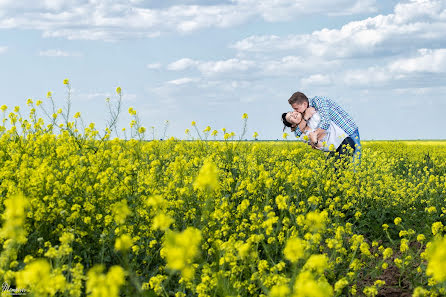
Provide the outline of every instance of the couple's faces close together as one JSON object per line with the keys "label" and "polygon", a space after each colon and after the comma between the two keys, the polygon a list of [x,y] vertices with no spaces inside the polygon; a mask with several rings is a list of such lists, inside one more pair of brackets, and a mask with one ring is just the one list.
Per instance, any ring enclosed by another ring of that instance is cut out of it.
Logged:
{"label": "couple's faces close together", "polygon": [[291,104],[291,106],[295,111],[300,113],[304,113],[308,106],[308,103],[304,102],[300,104],[296,103]]}
{"label": "couple's faces close together", "polygon": [[308,105],[306,102],[304,102],[300,104],[296,103],[291,104],[291,106],[294,110],[294,112],[288,112],[286,116],[286,120],[290,123],[291,123],[293,127],[297,126],[300,122],[302,119],[302,113],[307,109]]}
{"label": "couple's faces close together", "polygon": [[298,112],[294,111],[295,112],[288,112],[286,115],[286,121],[287,121],[294,127],[298,125],[302,119],[302,114]]}

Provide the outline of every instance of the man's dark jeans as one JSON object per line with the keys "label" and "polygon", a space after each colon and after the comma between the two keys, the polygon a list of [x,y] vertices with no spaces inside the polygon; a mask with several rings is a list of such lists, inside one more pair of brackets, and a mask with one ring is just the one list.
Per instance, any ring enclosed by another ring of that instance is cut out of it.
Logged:
{"label": "man's dark jeans", "polygon": [[343,159],[347,157],[350,159],[352,158],[355,148],[355,144],[354,140],[350,137],[346,137],[343,141],[339,146],[336,151],[334,151],[330,152],[327,159],[330,159],[334,161],[335,164],[336,162],[342,158]]}

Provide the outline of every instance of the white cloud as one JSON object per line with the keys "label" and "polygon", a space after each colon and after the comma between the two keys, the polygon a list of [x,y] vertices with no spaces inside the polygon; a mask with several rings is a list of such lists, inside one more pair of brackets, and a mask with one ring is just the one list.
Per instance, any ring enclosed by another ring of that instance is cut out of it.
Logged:
{"label": "white cloud", "polygon": [[40,51],[39,54],[39,56],[56,57],[66,57],[81,56],[81,53],[69,52],[58,49],[50,49],[48,50]]}
{"label": "white cloud", "polygon": [[152,70],[156,70],[161,68],[162,67],[161,63],[150,63],[152,64],[147,64],[147,68]]}
{"label": "white cloud", "polygon": [[234,58],[232,59],[217,61],[212,61],[199,63],[198,68],[204,75],[211,75],[225,73],[237,72],[241,72],[246,71],[255,67],[256,66],[254,61],[246,60],[242,60]]}
{"label": "white cloud", "polygon": [[397,60],[389,65],[389,71],[396,72],[406,73],[425,72],[442,73],[446,72],[446,49],[438,49],[434,50],[430,49],[420,49],[418,52],[420,56],[416,57]]}
{"label": "white cloud", "polygon": [[166,83],[170,84],[177,85],[181,85],[197,82],[200,80],[198,78],[186,77],[178,79],[174,80],[171,80]]}
{"label": "white cloud", "polygon": [[0,54],[5,53],[8,49],[8,47],[4,46],[0,46]]}
{"label": "white cloud", "polygon": [[168,4],[161,5],[155,1],[148,3],[144,1],[106,0],[89,1],[85,0],[50,0],[30,2],[3,0],[0,4],[0,10],[4,14],[0,20],[0,28],[6,29],[10,28],[33,29],[42,31],[45,37],[62,37],[70,39],[105,40],[109,41],[132,38],[144,38],[155,37],[167,31],[189,32],[205,28],[214,27],[226,28],[239,25],[248,21],[259,17],[269,22],[279,22],[292,19],[302,15],[315,14],[322,15],[345,14],[352,14],[375,11],[375,0],[340,0],[328,2],[324,0],[278,0],[274,1],[266,0],[250,0],[214,1],[209,4],[203,1],[172,1]]}
{"label": "white cloud", "polygon": [[391,83],[395,89],[401,89],[398,85],[398,81],[416,81],[418,85],[427,84],[440,86],[444,86],[444,79],[437,82],[433,79],[436,75],[440,75],[446,73],[446,49],[419,49],[416,56],[406,57],[401,57],[382,66],[372,66],[365,69],[350,69],[345,71],[338,77],[338,81],[352,86],[385,85]]}
{"label": "white cloud", "polygon": [[254,79],[258,77],[291,76],[300,77],[306,72],[314,68],[322,69],[328,69],[340,64],[336,61],[329,62],[316,58],[305,58],[294,56],[286,56],[278,59],[245,59],[233,58],[224,60],[208,61],[202,61],[185,58],[178,60],[168,65],[167,69],[174,71],[192,70],[193,69],[197,70],[205,77],[225,76],[229,78],[241,74],[250,79]]}
{"label": "white cloud", "polygon": [[224,60],[212,61],[202,61],[194,60],[187,58],[183,58],[172,63],[167,66],[168,70],[176,71],[180,71],[192,68],[195,68],[200,71],[203,75],[208,76],[229,73],[246,71],[250,69],[255,67],[254,61],[236,59],[236,58]]}
{"label": "white cloud", "polygon": [[359,13],[372,12],[376,11],[375,0],[360,0],[356,1],[346,0],[331,1],[321,0],[277,0],[273,1],[269,0],[237,0],[240,7],[249,7],[264,19],[270,22],[289,20],[299,15],[317,14],[338,15],[342,14],[347,15]]}
{"label": "white cloud", "polygon": [[289,50],[298,51],[304,55],[312,55],[333,58],[345,58],[392,54],[397,54],[403,52],[408,48],[410,49],[422,47],[427,43],[433,40],[441,46],[446,45],[446,0],[412,0],[408,3],[401,3],[395,6],[394,13],[387,15],[380,15],[363,20],[347,23],[339,29],[324,29],[315,31],[310,34],[292,35],[280,37],[275,35],[251,36],[235,43],[231,46],[240,51],[270,53]]}
{"label": "white cloud", "polygon": [[395,78],[393,74],[380,67],[370,67],[365,69],[353,69],[347,70],[340,76],[339,76],[337,80],[347,85],[352,86],[363,86],[368,87],[372,85],[380,84],[384,84],[391,80]]}
{"label": "white cloud", "polygon": [[167,68],[169,70],[176,71],[180,71],[185,70],[196,65],[197,63],[197,62],[191,59],[187,58],[183,58],[183,59],[178,60],[168,65]]}
{"label": "white cloud", "polygon": [[330,76],[322,74],[313,74],[306,78],[301,79],[301,84],[304,85],[326,85],[330,84],[332,80],[331,80]]}

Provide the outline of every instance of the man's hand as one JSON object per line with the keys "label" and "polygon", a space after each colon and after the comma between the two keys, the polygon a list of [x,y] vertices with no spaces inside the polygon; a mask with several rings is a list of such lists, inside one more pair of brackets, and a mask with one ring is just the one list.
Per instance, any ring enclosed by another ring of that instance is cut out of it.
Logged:
{"label": "man's hand", "polygon": [[314,131],[309,133],[310,144],[312,147],[313,148],[317,148],[316,142],[317,144],[318,140],[318,135],[316,131]]}
{"label": "man's hand", "polygon": [[303,117],[305,120],[309,120],[313,115],[316,111],[315,108],[311,107],[310,107],[306,109],[303,115]]}

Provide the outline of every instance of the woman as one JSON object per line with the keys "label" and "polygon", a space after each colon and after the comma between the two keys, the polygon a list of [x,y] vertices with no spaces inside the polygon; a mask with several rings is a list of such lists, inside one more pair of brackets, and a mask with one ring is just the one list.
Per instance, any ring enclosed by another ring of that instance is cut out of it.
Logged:
{"label": "woman", "polygon": [[334,154],[335,151],[340,154],[346,154],[351,155],[354,150],[354,142],[352,138],[347,135],[348,134],[331,120],[328,130],[322,135],[322,139],[318,140],[318,136],[315,132],[320,124],[321,118],[319,114],[313,107],[306,109],[305,116],[309,120],[305,120],[304,116],[300,113],[295,111],[282,114],[282,121],[285,127],[290,127],[293,132],[298,125],[299,125],[300,130],[304,132],[299,138],[299,139],[309,143],[314,148],[322,150],[322,151],[331,152],[330,155]]}

